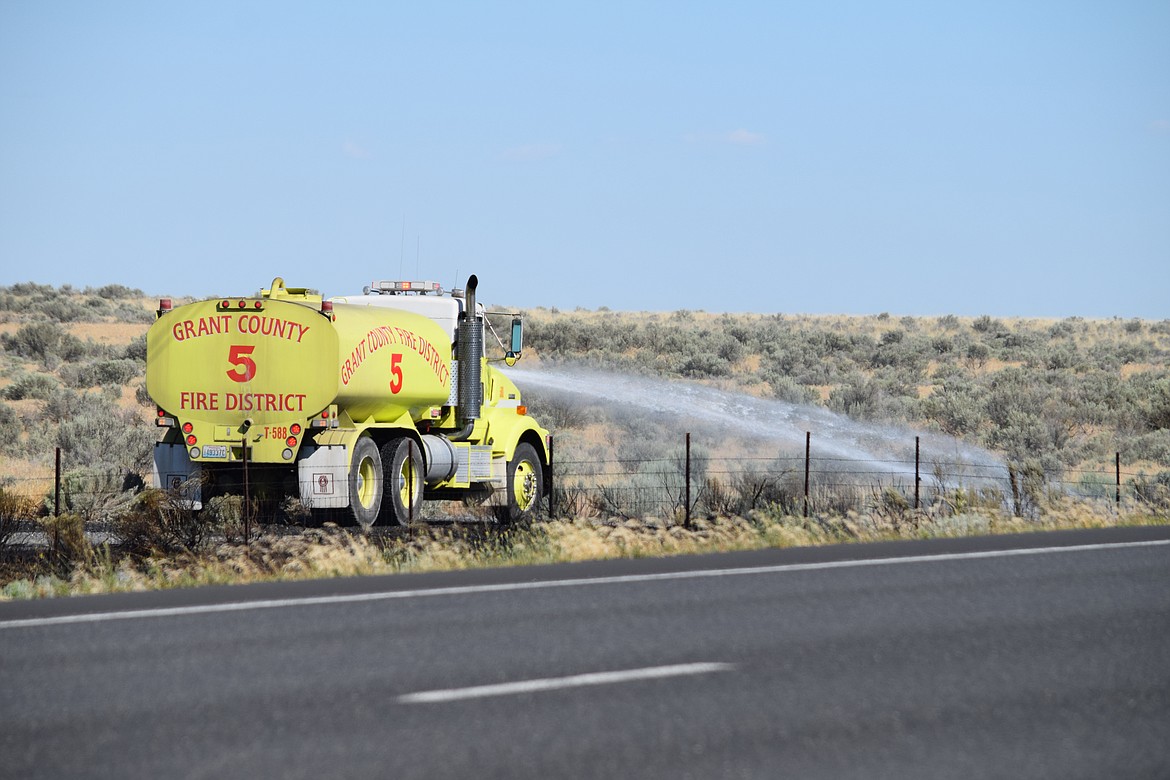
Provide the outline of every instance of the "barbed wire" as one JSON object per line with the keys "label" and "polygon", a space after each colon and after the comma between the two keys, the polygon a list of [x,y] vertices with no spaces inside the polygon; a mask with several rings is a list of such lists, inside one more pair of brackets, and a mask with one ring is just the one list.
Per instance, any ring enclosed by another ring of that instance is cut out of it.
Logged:
{"label": "barbed wire", "polygon": [[[1041,492],[1054,492],[1088,500],[1170,501],[1170,480],[1130,467],[1122,469],[1119,456],[1113,468],[1066,468],[1048,473],[1006,462],[971,462],[949,458],[936,460],[923,452],[916,460],[902,457],[851,458],[835,455],[710,455],[699,445],[690,452],[692,503],[697,505],[716,493],[762,500],[809,501],[814,504],[878,501],[891,490],[928,505],[955,491],[991,491],[1006,501],[1034,500]],[[635,509],[675,509],[683,503],[687,477],[682,446],[677,451],[653,457],[572,458],[552,463],[554,484],[559,493],[585,493],[594,501],[620,510],[619,501]],[[127,473],[66,471],[60,485],[62,509],[121,507],[151,478],[145,474],[126,482]],[[0,489],[25,496],[28,501],[44,506],[56,503],[56,475],[13,475],[0,478]],[[348,468],[333,467],[334,480],[348,479]]]}

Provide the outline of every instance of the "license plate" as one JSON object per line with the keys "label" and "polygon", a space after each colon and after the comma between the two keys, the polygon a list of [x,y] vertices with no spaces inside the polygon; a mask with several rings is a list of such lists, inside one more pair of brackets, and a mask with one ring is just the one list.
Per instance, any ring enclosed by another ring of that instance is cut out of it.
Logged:
{"label": "license plate", "polygon": [[202,449],[202,455],[204,458],[215,459],[226,459],[228,454],[226,445],[205,445]]}

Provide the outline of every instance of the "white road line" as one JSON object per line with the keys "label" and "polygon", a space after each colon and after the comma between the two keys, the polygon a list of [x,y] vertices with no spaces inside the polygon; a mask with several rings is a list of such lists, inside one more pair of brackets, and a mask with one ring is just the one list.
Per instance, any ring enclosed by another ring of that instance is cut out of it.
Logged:
{"label": "white road line", "polygon": [[440,703],[467,699],[502,696],[626,682],[729,671],[734,668],[732,664],[717,662],[703,662],[627,670],[584,674],[555,678],[546,678],[461,688],[424,691],[398,696],[398,702],[407,704]]}
{"label": "white road line", "polygon": [[971,560],[1004,557],[1099,551],[1170,545],[1170,540],[1148,540],[1135,542],[1094,544],[896,557],[706,570],[694,570],[664,573],[477,585],[328,596],[261,600],[202,605],[81,614],[0,621],[0,630],[136,619],[158,618],[282,608],[369,602],[443,596],[452,596],[661,581],[800,572],[833,569]]}

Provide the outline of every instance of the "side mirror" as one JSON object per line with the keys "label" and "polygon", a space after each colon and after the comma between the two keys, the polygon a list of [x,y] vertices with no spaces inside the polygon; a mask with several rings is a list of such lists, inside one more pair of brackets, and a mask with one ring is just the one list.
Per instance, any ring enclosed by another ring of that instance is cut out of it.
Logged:
{"label": "side mirror", "polygon": [[523,326],[521,318],[517,317],[512,319],[510,346],[505,356],[505,362],[511,367],[520,357],[522,353],[523,341]]}

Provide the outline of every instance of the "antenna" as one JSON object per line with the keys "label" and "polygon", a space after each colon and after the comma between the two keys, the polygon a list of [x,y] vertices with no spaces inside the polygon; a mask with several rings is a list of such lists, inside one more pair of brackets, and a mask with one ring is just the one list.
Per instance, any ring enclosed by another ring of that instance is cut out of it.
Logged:
{"label": "antenna", "polygon": [[415,279],[420,278],[419,263],[420,253],[421,239],[420,235],[416,234],[416,272]]}
{"label": "antenna", "polygon": [[403,274],[404,250],[405,224],[405,214],[403,214],[402,221],[402,225],[400,243],[400,266],[398,278],[401,279]]}

